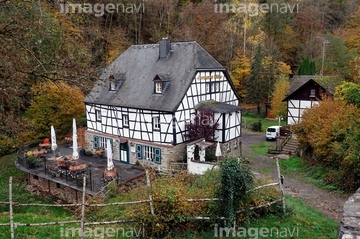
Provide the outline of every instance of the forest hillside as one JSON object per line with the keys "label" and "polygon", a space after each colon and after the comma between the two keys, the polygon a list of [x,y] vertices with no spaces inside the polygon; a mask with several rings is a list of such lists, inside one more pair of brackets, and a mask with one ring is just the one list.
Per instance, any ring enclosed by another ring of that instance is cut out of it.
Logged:
{"label": "forest hillside", "polygon": [[[45,118],[58,112],[61,105],[66,105],[63,101],[66,96],[76,95],[75,99],[79,99],[90,90],[104,67],[132,44],[156,43],[166,36],[173,41],[197,41],[222,64],[227,68],[238,91],[248,103],[270,102],[275,84],[279,77],[288,77],[298,73],[301,65],[304,61],[313,62],[312,73],[335,76],[350,82],[359,83],[360,12],[358,0],[322,0],[318,1],[304,0],[284,0],[246,1],[174,0],[126,0],[122,1],[108,0],[69,1],[61,0],[0,0],[0,155],[5,154],[24,143],[44,136],[43,128],[39,128],[38,123],[49,121],[40,127],[46,127],[54,123]],[[80,118],[85,112],[80,110],[81,114],[73,115],[61,114],[54,117],[60,122],[72,117]],[[266,83],[266,87],[248,93],[259,80]],[[84,10],[65,11],[71,4],[79,4]],[[44,99],[53,99],[54,105],[44,105]],[[33,112],[45,112],[40,121]],[[60,134],[65,134],[70,125],[61,128]],[[115,6],[117,9],[106,9],[105,6]],[[54,99],[54,95],[65,96]]]}

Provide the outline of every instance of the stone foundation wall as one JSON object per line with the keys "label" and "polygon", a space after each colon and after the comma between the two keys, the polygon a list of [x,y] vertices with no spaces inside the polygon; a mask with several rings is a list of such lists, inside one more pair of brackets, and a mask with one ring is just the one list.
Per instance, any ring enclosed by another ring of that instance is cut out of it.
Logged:
{"label": "stone foundation wall", "polygon": [[[130,161],[131,164],[135,164],[137,160],[141,164],[146,167],[148,167],[161,171],[165,171],[171,168],[170,167],[171,162],[183,162],[185,153],[186,151],[186,147],[185,143],[180,145],[172,146],[168,146],[162,147],[157,145],[161,150],[161,164],[160,164],[145,160],[141,160],[136,158],[136,152],[131,152]],[[148,143],[144,143],[144,145],[148,145],[150,146],[152,145]],[[136,142],[133,143],[136,144]],[[134,150],[129,150],[132,151]]]}
{"label": "stone foundation wall", "polygon": [[[138,161],[143,165],[154,169],[161,170],[169,170],[171,162],[186,162],[186,149],[187,143],[182,144],[174,146],[172,145],[165,145],[154,143],[138,140],[131,139],[127,139],[129,147],[129,163],[134,164]],[[93,145],[94,144],[93,140],[94,136],[104,137],[113,139],[113,160],[120,160],[120,146],[119,137],[100,133],[87,130],[85,133],[85,150],[89,150],[95,152]],[[138,159],[136,156],[136,144],[140,144],[145,145],[156,147],[161,149],[161,164],[145,160]],[[237,138],[229,141],[229,142],[221,144],[222,155],[225,156],[240,157],[241,153],[241,137]]]}
{"label": "stone foundation wall", "polygon": [[338,233],[338,239],[359,239],[360,237],[360,187],[345,203],[343,209],[343,217],[340,223]]}
{"label": "stone foundation wall", "polygon": [[27,183],[27,190],[41,197],[49,198],[54,197],[58,199],[63,200],[69,203],[81,203],[82,197],[82,192],[75,189],[59,183],[54,182],[50,180],[36,176],[37,175],[28,174]]}
{"label": "stone foundation wall", "polygon": [[[129,163],[134,164],[138,161],[143,165],[154,169],[161,170],[166,170],[169,168],[170,162],[178,162],[184,160],[184,156],[186,151],[186,145],[184,144],[174,146],[172,145],[164,145],[147,142],[138,140],[128,139],[127,140],[129,147]],[[113,160],[120,160],[120,146],[119,137],[115,136],[107,135],[97,132],[89,131],[87,130],[85,133],[85,150],[89,150],[95,152],[94,144],[93,140],[94,136],[99,136],[113,139]],[[145,160],[138,159],[136,156],[136,144],[140,144],[145,145],[156,147],[161,149],[161,164]]]}
{"label": "stone foundation wall", "polygon": [[228,156],[237,158],[241,156],[241,137],[240,137],[233,139],[226,143],[220,143],[221,148],[222,156]]}

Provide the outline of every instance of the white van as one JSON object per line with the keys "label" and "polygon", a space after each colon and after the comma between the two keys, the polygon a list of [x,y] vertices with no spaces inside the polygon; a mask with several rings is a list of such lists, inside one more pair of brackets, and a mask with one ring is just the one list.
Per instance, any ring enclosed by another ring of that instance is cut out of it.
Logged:
{"label": "white van", "polygon": [[274,139],[274,140],[278,137],[280,136],[280,127],[282,126],[271,126],[266,129],[266,140],[270,140]]}

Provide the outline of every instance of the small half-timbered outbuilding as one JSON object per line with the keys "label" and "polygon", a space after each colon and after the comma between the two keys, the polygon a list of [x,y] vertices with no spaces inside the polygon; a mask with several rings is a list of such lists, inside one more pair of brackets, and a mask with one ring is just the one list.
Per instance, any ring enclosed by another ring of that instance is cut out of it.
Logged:
{"label": "small half-timbered outbuilding", "polygon": [[315,76],[303,75],[299,75],[301,76],[296,76],[291,80],[289,92],[287,97],[283,101],[287,101],[287,124],[290,125],[296,124],[300,122],[302,114],[306,109],[318,104],[322,100],[324,96],[333,96],[335,87],[335,84],[333,79],[327,77]]}
{"label": "small half-timbered outbuilding", "polygon": [[85,98],[87,123],[86,140],[86,149],[93,150],[100,148],[106,148],[106,139],[111,139],[113,150],[113,158],[122,162],[134,164],[139,160],[151,166],[159,168],[168,168],[170,162],[174,162],[184,159],[188,140],[186,136],[186,124],[192,120],[196,111],[195,107],[202,102],[219,102],[210,106],[213,110],[219,126],[216,132],[216,141],[220,141],[225,151],[238,156],[241,133],[241,114],[240,99],[225,68],[203,48],[196,42],[171,42],[167,39],[162,39],[159,44],[134,45],[130,47],[105,69],[101,75],[98,83]]}

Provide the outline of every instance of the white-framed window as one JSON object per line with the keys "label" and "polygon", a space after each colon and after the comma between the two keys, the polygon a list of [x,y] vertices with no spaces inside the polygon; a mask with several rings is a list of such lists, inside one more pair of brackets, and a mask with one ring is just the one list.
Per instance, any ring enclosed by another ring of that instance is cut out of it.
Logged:
{"label": "white-framed window", "polygon": [[122,116],[123,123],[123,127],[129,127],[129,116],[124,114]]}
{"label": "white-framed window", "polygon": [[206,83],[205,88],[206,90],[205,91],[206,93],[210,93],[211,91],[211,84],[210,83]]}
{"label": "white-framed window", "polygon": [[155,130],[158,131],[160,130],[160,117],[156,116],[157,117],[153,117],[152,119],[153,127],[154,132]]}
{"label": "white-framed window", "polygon": [[139,159],[146,160],[157,163],[161,164],[161,149],[159,148],[154,147],[146,145],[136,144],[136,157]]}
{"label": "white-framed window", "polygon": [[220,92],[220,82],[214,82],[214,92]]}
{"label": "white-framed window", "polygon": [[[96,149],[100,148],[107,149],[107,140],[108,138],[103,137],[94,135],[93,138],[94,145],[93,143],[94,149]],[[113,139],[110,139],[110,142],[113,147]]]}
{"label": "white-framed window", "polygon": [[156,82],[155,85],[155,93],[160,94],[162,93],[162,82]]}
{"label": "white-framed window", "polygon": [[113,79],[111,82],[110,80],[110,91],[115,91],[116,89],[116,83]]}
{"label": "white-framed window", "polygon": [[315,97],[316,96],[315,93],[315,89],[311,89],[310,92],[310,96],[308,97]]}
{"label": "white-framed window", "polygon": [[96,121],[101,122],[101,111],[99,110],[95,110],[95,113]]}
{"label": "white-framed window", "polygon": [[220,92],[220,82],[208,82],[207,84],[206,82],[205,88],[205,92],[208,93],[213,93]]}

